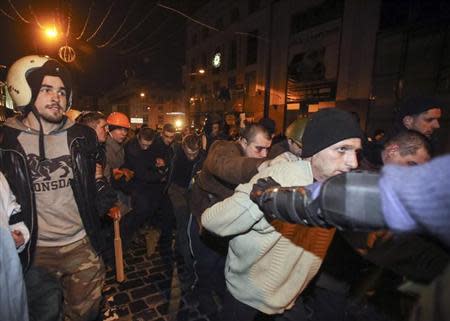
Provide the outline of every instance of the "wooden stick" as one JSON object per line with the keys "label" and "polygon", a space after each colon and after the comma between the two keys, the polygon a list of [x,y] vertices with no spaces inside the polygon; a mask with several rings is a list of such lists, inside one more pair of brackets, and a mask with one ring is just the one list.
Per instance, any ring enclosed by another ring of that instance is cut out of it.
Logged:
{"label": "wooden stick", "polygon": [[115,219],[114,222],[114,244],[115,256],[116,278],[117,282],[123,282],[125,278],[124,273],[123,255],[122,246],[122,242],[121,238],[120,231],[119,219]]}

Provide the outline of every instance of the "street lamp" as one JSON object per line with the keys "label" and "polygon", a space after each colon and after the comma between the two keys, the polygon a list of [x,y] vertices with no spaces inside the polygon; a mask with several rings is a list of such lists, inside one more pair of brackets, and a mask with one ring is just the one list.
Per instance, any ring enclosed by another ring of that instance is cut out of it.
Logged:
{"label": "street lamp", "polygon": [[206,73],[205,69],[201,68],[202,69],[197,70],[197,72],[193,72],[189,73],[190,76],[203,75]]}
{"label": "street lamp", "polygon": [[53,39],[55,39],[58,35],[58,33],[55,27],[53,26],[54,27],[49,27],[45,29],[45,34],[48,38]]}
{"label": "street lamp", "polygon": [[145,93],[143,92],[141,92],[140,95],[141,98],[144,98],[145,97]]}

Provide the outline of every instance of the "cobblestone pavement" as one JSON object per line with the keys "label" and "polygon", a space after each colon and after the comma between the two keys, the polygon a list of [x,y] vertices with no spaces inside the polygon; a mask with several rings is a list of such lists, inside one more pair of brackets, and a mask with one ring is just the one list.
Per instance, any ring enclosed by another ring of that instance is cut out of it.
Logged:
{"label": "cobblestone pavement", "polygon": [[178,273],[182,273],[182,267],[177,266],[173,248],[173,240],[170,238],[155,240],[160,237],[150,230],[146,230],[147,238],[143,235],[138,238],[138,242],[132,243],[124,253],[125,281],[121,283],[116,282],[114,268],[107,267],[106,282],[104,289],[105,304],[104,309],[104,321],[115,320],[126,321],[131,320],[142,321],[146,320],[165,321],[177,320],[182,321],[215,321],[200,313],[192,298],[192,294],[187,293],[181,289]]}

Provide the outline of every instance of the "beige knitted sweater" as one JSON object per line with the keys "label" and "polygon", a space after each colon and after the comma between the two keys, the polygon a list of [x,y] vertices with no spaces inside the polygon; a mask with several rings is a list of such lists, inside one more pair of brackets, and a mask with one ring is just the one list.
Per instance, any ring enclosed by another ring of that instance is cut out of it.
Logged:
{"label": "beige knitted sweater", "polygon": [[228,290],[239,301],[267,314],[282,313],[285,309],[289,309],[317,272],[334,234],[334,230],[307,227],[274,221],[270,224],[256,205],[250,200],[249,195],[253,185],[258,178],[271,176],[283,186],[308,185],[313,182],[313,178],[310,163],[291,157],[283,158],[282,154],[274,161],[275,165],[266,167],[253,177],[249,183],[239,185],[232,196],[206,210],[202,216],[202,223],[205,228],[221,236],[235,236],[230,240],[225,270],[225,274]]}

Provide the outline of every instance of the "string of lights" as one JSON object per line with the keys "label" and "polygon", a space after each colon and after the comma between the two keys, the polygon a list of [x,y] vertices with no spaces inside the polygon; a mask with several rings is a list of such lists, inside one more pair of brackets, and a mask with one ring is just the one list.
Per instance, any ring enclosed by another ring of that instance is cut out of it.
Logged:
{"label": "string of lights", "polygon": [[159,3],[156,5],[158,6],[166,9],[177,13],[188,19],[209,29],[220,32],[220,30],[212,26],[206,24],[202,22],[187,15],[180,11],[175,9],[168,6],[163,5]]}
{"label": "string of lights", "polygon": [[[193,22],[198,24],[206,28],[219,32],[223,32],[223,31],[219,29],[207,24],[200,21],[180,11],[171,7],[157,3],[158,6],[174,12],[181,15],[182,16]],[[237,31],[233,34],[248,36],[246,37],[252,37],[257,38],[263,40],[267,42],[269,41],[268,39],[251,33]]]}
{"label": "string of lights", "polygon": [[2,9],[0,7],[0,12],[13,21],[17,22],[17,20],[13,17],[11,16],[6,12]]}
{"label": "string of lights", "polygon": [[130,8],[127,13],[121,24],[119,26],[115,33],[111,36],[111,38],[102,44],[95,47],[99,48],[102,48],[108,46],[111,42],[118,34],[121,30],[125,24],[130,14],[133,10],[137,2],[137,0],[135,0]]}
{"label": "string of lights", "polygon": [[129,37],[131,33],[132,33],[138,29],[150,16],[154,11],[156,7],[157,6],[153,6],[149,11],[137,25],[136,25],[122,37],[111,44],[113,47],[120,43]]}
{"label": "string of lights", "polygon": [[70,2],[69,1],[68,8],[67,23],[67,27],[65,35],[66,40],[66,44],[67,43],[70,33],[71,24],[72,12],[72,7]]}
{"label": "string of lights", "polygon": [[98,27],[92,35],[88,38],[86,40],[88,43],[93,37],[97,36],[96,35],[102,27],[105,22],[109,16],[113,7],[115,3],[115,1],[113,1],[110,6],[106,14]]}
{"label": "string of lights", "polygon": [[125,50],[123,50],[119,53],[123,54],[126,54],[131,52],[137,49],[138,48],[153,36],[157,32],[164,26],[168,23],[169,20],[167,20],[161,24],[149,34],[141,41],[137,44]]}
{"label": "string of lights", "polygon": [[31,23],[23,17],[15,7],[12,2],[13,1],[9,0],[8,1],[11,7],[15,12],[18,17],[24,22],[28,24]]}
{"label": "string of lights", "polygon": [[44,29],[44,27],[39,21],[37,17],[32,8],[31,4],[29,4],[28,7],[29,10],[34,19],[35,22],[40,29]]}
{"label": "string of lights", "polygon": [[84,26],[80,34],[76,39],[79,40],[82,38],[87,27],[91,14],[92,9],[95,3],[95,1],[93,1],[90,6],[89,8],[87,17],[85,21]]}

